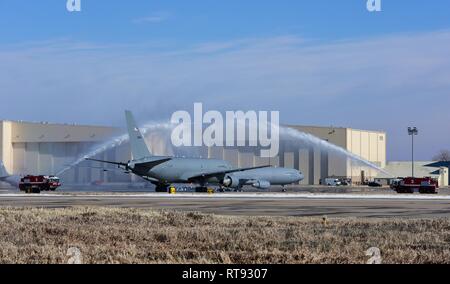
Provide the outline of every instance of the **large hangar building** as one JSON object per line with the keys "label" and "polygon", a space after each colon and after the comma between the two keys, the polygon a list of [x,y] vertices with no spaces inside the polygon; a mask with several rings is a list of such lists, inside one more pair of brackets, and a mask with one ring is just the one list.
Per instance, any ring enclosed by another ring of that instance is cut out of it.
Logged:
{"label": "large hangar building", "polygon": [[[113,137],[119,133],[118,129],[109,127],[91,126],[85,126],[70,124],[51,124],[44,122],[36,123],[17,121],[0,121],[0,158],[8,172],[15,175],[23,175],[30,174],[43,175],[54,174],[68,165],[87,152],[93,147]],[[71,170],[61,176],[65,183],[87,183],[93,180],[103,179],[107,176],[100,176],[100,172],[79,167]],[[122,153],[125,149],[117,149],[115,152]],[[112,153],[105,153],[106,156]]]}
{"label": "large hangar building", "polygon": [[[121,129],[112,127],[66,124],[36,123],[16,121],[0,121],[0,159],[10,173],[19,175],[30,174],[54,174],[98,147],[104,143],[124,133]],[[376,171],[354,162],[350,159],[336,151],[292,139],[280,140],[280,153],[278,157],[270,158],[260,158],[257,150],[217,147],[196,149],[197,156],[224,159],[239,167],[247,167],[268,164],[275,166],[281,166],[299,169],[305,174],[305,179],[302,184],[318,185],[322,178],[333,176],[351,178],[356,185],[362,181],[376,177]],[[378,131],[359,130],[347,128],[295,126],[290,127],[315,136],[365,159],[382,168],[386,166],[386,133]],[[140,179],[122,173],[118,171],[103,171],[113,166],[86,161],[60,175],[64,184],[86,184],[96,182],[128,182]],[[145,136],[149,145],[154,153],[160,155],[168,154],[183,155],[181,149],[172,149],[167,138],[163,138],[154,133]],[[128,143],[123,143],[119,146],[97,154],[94,158],[116,161],[128,161],[131,156]]]}

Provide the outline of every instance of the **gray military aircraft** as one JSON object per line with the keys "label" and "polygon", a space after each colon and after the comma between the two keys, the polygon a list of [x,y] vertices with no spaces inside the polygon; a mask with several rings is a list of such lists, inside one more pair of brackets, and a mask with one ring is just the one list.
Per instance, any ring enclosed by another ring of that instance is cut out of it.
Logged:
{"label": "gray military aircraft", "polygon": [[279,185],[283,186],[301,181],[304,177],[302,173],[295,169],[277,168],[266,166],[247,168],[235,168],[228,162],[224,160],[195,158],[184,158],[165,156],[153,156],[150,151],[130,111],[126,111],[125,114],[130,141],[132,160],[125,162],[106,161],[88,158],[85,160],[95,161],[103,163],[113,164],[126,171],[137,175],[154,184],[157,192],[167,192],[171,183],[193,183],[201,186],[195,188],[197,192],[207,192],[207,185],[218,185],[237,190],[241,190],[244,185],[250,185],[256,188],[267,189],[272,185]]}

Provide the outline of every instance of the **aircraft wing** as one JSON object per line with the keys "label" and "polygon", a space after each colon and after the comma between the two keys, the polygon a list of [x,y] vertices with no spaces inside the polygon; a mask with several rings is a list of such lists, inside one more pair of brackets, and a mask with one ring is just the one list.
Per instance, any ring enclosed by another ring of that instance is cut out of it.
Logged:
{"label": "aircraft wing", "polygon": [[[165,158],[161,159],[157,159],[152,161],[140,163],[136,163],[135,167],[138,168],[142,169],[145,168],[150,169],[160,164],[168,161],[172,159],[170,158]],[[86,160],[90,161],[94,161],[104,163],[111,164],[115,165],[122,166],[126,169],[128,168],[128,164],[126,163],[109,161],[94,159],[90,158],[86,158]]]}
{"label": "aircraft wing", "polygon": [[225,175],[230,173],[247,171],[256,169],[272,167],[270,165],[266,165],[264,166],[252,167],[246,168],[242,168],[229,170],[213,172],[200,174],[194,175],[195,176],[186,177],[187,182],[195,182],[201,180],[206,180],[210,178],[216,177],[221,178]]}

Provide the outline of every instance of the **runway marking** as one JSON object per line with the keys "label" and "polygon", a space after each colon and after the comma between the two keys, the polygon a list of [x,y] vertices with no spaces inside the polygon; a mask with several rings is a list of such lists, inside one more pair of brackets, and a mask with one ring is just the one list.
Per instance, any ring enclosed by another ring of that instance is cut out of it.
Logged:
{"label": "runway marking", "polygon": [[285,199],[335,199],[346,200],[353,199],[364,200],[368,199],[375,200],[375,199],[382,200],[450,200],[450,195],[414,195],[410,194],[406,195],[388,194],[344,194],[308,193],[235,193],[225,194],[219,193],[211,194],[189,193],[168,194],[162,193],[125,194],[73,194],[69,193],[65,194],[18,194],[0,194],[0,199],[9,197],[30,198],[54,198],[75,198],[79,199],[88,198],[116,198],[120,199],[125,198],[138,198],[183,199],[264,199],[268,200]]}

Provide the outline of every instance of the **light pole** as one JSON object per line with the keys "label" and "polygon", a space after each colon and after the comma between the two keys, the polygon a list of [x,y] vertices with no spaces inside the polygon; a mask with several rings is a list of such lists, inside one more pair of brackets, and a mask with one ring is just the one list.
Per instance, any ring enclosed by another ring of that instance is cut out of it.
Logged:
{"label": "light pole", "polygon": [[414,136],[418,135],[418,131],[417,127],[408,127],[408,136],[409,134],[412,138],[412,176],[414,179]]}

